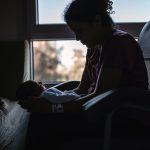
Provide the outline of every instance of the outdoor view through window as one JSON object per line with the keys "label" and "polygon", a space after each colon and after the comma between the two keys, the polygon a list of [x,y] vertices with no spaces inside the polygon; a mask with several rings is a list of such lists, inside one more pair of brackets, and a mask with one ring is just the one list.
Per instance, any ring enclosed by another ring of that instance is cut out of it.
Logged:
{"label": "outdoor view through window", "polygon": [[76,80],[80,80],[83,70],[85,62],[86,48],[87,47],[83,46],[80,42],[69,40],[71,41],[35,41],[33,42],[34,52],[34,79],[37,81],[48,82],[53,81],[57,81]]}
{"label": "outdoor view through window", "polygon": [[[52,81],[57,81],[76,80],[80,80],[82,73],[85,61],[86,47],[79,42],[70,40],[50,41],[42,40],[44,41],[33,41],[34,57],[34,79],[37,81],[49,82]],[[149,20],[148,15],[146,15],[150,13],[149,5],[150,7],[150,0],[143,0],[145,1],[139,0],[111,0],[114,2],[113,7],[113,11],[114,9],[115,13],[111,15],[115,22],[145,22]],[[65,6],[72,0],[38,0],[38,16],[39,24],[60,24],[64,23],[63,18],[63,13]],[[140,11],[143,10],[145,11]]]}

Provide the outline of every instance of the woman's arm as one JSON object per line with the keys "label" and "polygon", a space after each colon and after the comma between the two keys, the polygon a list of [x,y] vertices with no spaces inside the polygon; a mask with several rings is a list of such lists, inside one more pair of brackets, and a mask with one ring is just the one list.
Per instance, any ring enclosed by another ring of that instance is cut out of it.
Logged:
{"label": "woman's arm", "polygon": [[103,68],[99,73],[99,74],[96,85],[94,92],[78,99],[76,99],[78,100],[74,102],[77,103],[78,106],[80,106],[91,99],[100,94],[109,90],[112,90],[117,88],[121,78],[122,70],[117,68]]}
{"label": "woman's arm", "polygon": [[[99,72],[97,80],[96,85],[94,92],[79,99],[78,100],[79,105],[81,105],[88,101],[89,100],[100,94],[109,90],[112,90],[118,88],[121,78],[124,66],[121,64],[125,63],[123,59],[123,56],[121,52],[120,51],[120,47],[115,47],[115,49],[110,49],[110,51],[105,57],[102,63],[102,66]],[[86,80],[85,82],[87,82]]]}
{"label": "woman's arm", "polygon": [[[68,102],[63,104],[64,110],[64,112],[81,112],[83,111],[82,106],[84,103],[98,95],[110,89],[114,89],[117,87],[121,74],[121,70],[117,69],[109,69],[105,68],[100,71],[96,86],[95,91],[92,93],[80,98],[75,101]],[[22,107],[23,108],[27,109],[30,112],[52,112],[52,106],[53,104],[46,100],[42,98],[35,98],[33,97],[29,99],[24,101],[20,101],[19,103]],[[84,78],[79,86],[82,90],[83,86],[86,90],[86,86],[85,85],[89,86],[88,84],[84,84],[89,82],[86,82],[85,78]],[[86,74],[83,74],[83,78],[84,77]]]}
{"label": "woman's arm", "polygon": [[77,93],[78,94],[83,94],[87,93],[87,92],[89,88],[91,83],[88,72],[87,67],[87,66],[86,64],[81,78],[81,79],[80,83],[77,88],[76,87],[73,91]]}

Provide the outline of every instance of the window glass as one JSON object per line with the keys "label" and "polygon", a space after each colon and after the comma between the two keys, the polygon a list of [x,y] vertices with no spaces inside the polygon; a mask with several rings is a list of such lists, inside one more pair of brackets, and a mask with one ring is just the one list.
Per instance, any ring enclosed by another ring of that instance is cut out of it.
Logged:
{"label": "window glass", "polygon": [[113,2],[113,9],[115,12],[116,13],[112,14],[112,18],[113,18],[115,22],[146,22],[150,20],[149,13],[150,15],[150,0],[112,0]]}
{"label": "window glass", "polygon": [[67,41],[33,41],[34,59],[34,80],[39,81],[45,82],[56,81],[61,81],[76,80],[80,80],[83,70],[85,63],[86,50],[86,46],[83,45],[79,42],[71,40]]}
{"label": "window glass", "polygon": [[70,0],[38,0],[38,9],[39,15],[38,13],[39,19],[39,24],[55,24],[64,23],[63,17],[63,13],[65,8],[67,5],[68,4],[72,1]]}
{"label": "window glass", "polygon": [[[33,41],[34,59],[34,79],[38,81],[46,82],[53,81],[79,80],[82,78],[81,77],[85,62],[86,47],[80,43],[76,41],[71,40],[47,41],[49,40],[37,41]],[[150,10],[149,8],[150,4],[150,0],[111,0],[114,2],[113,7],[114,12],[111,16],[115,22],[147,22],[149,19]],[[37,3],[37,12],[38,12],[37,16],[39,24],[60,24],[64,23],[63,18],[63,14],[65,7],[73,0],[35,0]],[[54,39],[58,38],[65,39],[64,36],[67,30],[62,30],[58,25],[56,29],[52,28],[48,33],[47,30],[38,30],[38,35],[36,32],[38,39]],[[57,35],[59,30],[61,37]],[[55,32],[50,32],[56,30],[56,38],[55,36]],[[47,37],[47,35],[52,35],[52,37]],[[131,27],[132,31],[135,29]],[[130,23],[129,26],[130,28]]]}
{"label": "window glass", "polygon": [[[113,9],[115,12],[116,13],[112,14],[112,18],[113,18],[115,22],[146,22],[149,20],[150,20],[149,16],[150,12],[149,5],[150,7],[150,0],[111,0],[115,3],[113,5]],[[71,2],[71,0],[38,0],[38,14],[39,24],[57,24],[64,23],[63,18],[63,13],[65,8],[67,4]]]}

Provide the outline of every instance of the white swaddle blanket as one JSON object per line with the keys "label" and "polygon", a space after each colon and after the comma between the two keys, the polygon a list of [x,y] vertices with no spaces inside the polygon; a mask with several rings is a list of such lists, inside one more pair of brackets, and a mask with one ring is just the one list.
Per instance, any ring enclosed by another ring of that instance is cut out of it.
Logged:
{"label": "white swaddle blanket", "polygon": [[81,96],[77,94],[73,91],[72,90],[66,91],[61,91],[53,87],[48,89],[44,91],[43,91],[40,97],[42,97],[48,100],[52,103],[56,104],[60,104],[68,102],[76,99],[81,97]]}

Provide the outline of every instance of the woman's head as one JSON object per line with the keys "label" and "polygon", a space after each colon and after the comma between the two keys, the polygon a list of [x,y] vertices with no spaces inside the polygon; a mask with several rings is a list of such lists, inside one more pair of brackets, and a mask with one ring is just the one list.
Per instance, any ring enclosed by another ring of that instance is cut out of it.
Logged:
{"label": "woman's head", "polygon": [[112,8],[112,6],[113,2],[109,0],[74,0],[66,7],[65,11],[64,16],[65,21],[69,24],[70,22],[75,21],[85,22],[92,23],[94,20],[96,16],[100,16],[101,18],[102,25],[105,26],[111,27],[113,26],[113,22],[111,17],[110,16],[111,13],[113,13]]}
{"label": "woman's head", "polygon": [[111,17],[110,16],[111,12],[112,14],[112,2],[109,0],[75,0],[66,7],[64,15],[64,18],[66,22],[69,26],[74,32],[76,36],[76,39],[79,40],[88,47],[91,47],[103,41],[104,38],[106,38],[107,31],[109,31],[111,30],[113,26],[113,22]]}

